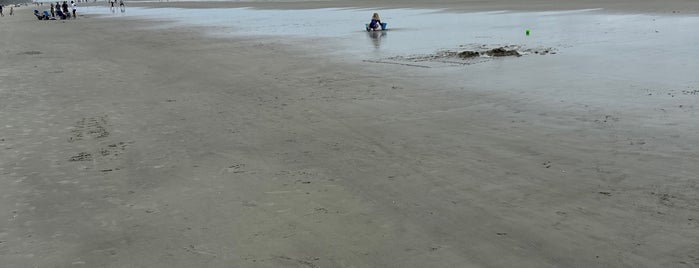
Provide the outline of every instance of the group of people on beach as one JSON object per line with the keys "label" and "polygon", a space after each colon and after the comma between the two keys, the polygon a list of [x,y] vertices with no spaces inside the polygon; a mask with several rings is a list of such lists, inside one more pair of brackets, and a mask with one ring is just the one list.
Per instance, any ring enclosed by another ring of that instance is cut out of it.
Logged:
{"label": "group of people on beach", "polygon": [[50,11],[43,11],[43,13],[39,12],[39,10],[34,10],[34,15],[40,20],[55,20],[57,15],[60,19],[77,18],[77,4],[72,0],[70,6],[72,10],[72,16],[67,2],[68,1],[64,1],[62,5],[61,2],[51,3],[50,7]]}
{"label": "group of people on beach", "polygon": [[[4,17],[3,9],[3,5],[0,4],[0,17]],[[14,9],[12,5],[10,5],[10,9],[9,14],[10,16],[14,15]]]}
{"label": "group of people on beach", "polygon": [[[52,17],[56,16],[57,11],[61,11],[69,17],[70,17],[69,6],[66,0],[61,4],[58,2],[54,3],[56,4],[51,3],[50,8],[50,13]],[[77,18],[77,13],[76,15],[77,9],[77,4],[73,1],[70,2],[70,6],[72,10],[72,16],[74,19]]]}
{"label": "group of people on beach", "polygon": [[[125,12],[125,5],[123,0],[119,0],[119,3],[120,9],[122,13]],[[110,9],[114,12],[116,0],[109,0],[110,5]]]}

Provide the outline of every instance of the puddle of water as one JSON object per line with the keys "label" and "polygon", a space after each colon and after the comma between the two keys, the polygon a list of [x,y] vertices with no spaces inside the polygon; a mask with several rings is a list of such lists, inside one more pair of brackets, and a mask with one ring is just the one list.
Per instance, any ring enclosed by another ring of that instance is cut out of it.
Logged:
{"label": "puddle of water", "polygon": [[[135,17],[172,20],[180,24],[200,26],[229,27],[229,35],[265,35],[311,37],[323,37],[339,39],[345,44],[343,50],[365,51],[374,48],[381,48],[384,53],[430,53],[437,49],[454,47],[466,43],[547,43],[555,43],[557,32],[567,33],[564,39],[569,36],[568,31],[548,26],[559,23],[560,16],[577,12],[508,13],[504,12],[458,13],[444,13],[433,10],[409,9],[394,9],[381,11],[382,20],[389,23],[388,31],[373,34],[364,32],[364,24],[368,22],[373,11],[358,9],[269,10],[262,10],[245,8],[198,9],[161,8],[129,8],[127,14]],[[110,14],[109,9],[98,7],[87,7],[85,13]],[[538,38],[528,38],[523,34],[526,28],[533,29]],[[122,15],[118,9],[116,15]]]}
{"label": "puddle of water", "polygon": [[[358,56],[363,59],[379,59],[400,55],[404,56],[435,53],[447,49],[457,49],[463,45],[514,45],[531,48],[550,47],[559,50],[558,56],[574,61],[566,66],[581,75],[604,74],[603,70],[614,70],[630,79],[642,80],[650,76],[654,79],[673,79],[688,83],[697,81],[699,66],[699,53],[695,49],[699,44],[699,35],[694,32],[699,26],[699,17],[687,16],[668,16],[629,14],[603,14],[593,10],[536,12],[503,12],[451,13],[440,10],[410,9],[379,10],[383,22],[388,22],[388,31],[367,33],[364,28],[374,10],[360,9],[264,10],[245,8],[195,9],[169,8],[129,8],[123,13],[117,8],[114,14],[105,7],[86,7],[83,12],[88,13],[173,21],[166,27],[176,27],[182,25],[212,27],[211,34],[232,36],[251,35],[307,38],[308,47],[329,46],[337,54]],[[524,35],[526,28],[531,30],[531,36]]]}

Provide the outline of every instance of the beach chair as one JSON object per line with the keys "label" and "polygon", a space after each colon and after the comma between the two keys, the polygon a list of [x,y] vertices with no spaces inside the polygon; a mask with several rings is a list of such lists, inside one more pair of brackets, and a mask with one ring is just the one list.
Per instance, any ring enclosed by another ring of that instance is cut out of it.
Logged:
{"label": "beach chair", "polygon": [[45,17],[45,15],[41,14],[38,10],[34,10],[34,14],[37,18],[39,20],[43,20],[47,19]]}
{"label": "beach chair", "polygon": [[51,17],[49,12],[47,11],[43,11],[44,20],[54,20],[56,19]]}

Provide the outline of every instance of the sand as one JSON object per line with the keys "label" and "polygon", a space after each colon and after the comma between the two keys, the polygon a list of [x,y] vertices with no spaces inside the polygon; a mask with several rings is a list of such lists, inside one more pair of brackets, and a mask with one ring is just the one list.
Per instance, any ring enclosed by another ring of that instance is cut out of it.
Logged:
{"label": "sand", "polygon": [[[0,261],[3,267],[696,267],[699,263],[699,192],[697,188],[699,129],[696,118],[699,83],[690,75],[649,83],[613,76],[574,74],[576,64],[554,64],[556,55],[525,57],[464,67],[428,69],[326,57],[322,47],[293,46],[269,37],[212,38],[195,27],[160,28],[156,22],[83,16],[73,21],[36,22],[29,6],[0,19]],[[628,1],[634,7],[608,4],[612,11],[650,12],[656,1]],[[697,10],[694,1],[663,1],[663,10]],[[389,1],[388,6],[435,7],[432,1]],[[479,1],[479,9],[502,9],[503,0],[491,5]],[[323,7],[331,3],[306,2],[303,7]],[[465,4],[444,2],[445,7],[462,8]],[[578,3],[564,5],[572,9],[589,6]],[[545,6],[543,0],[530,3]]]}

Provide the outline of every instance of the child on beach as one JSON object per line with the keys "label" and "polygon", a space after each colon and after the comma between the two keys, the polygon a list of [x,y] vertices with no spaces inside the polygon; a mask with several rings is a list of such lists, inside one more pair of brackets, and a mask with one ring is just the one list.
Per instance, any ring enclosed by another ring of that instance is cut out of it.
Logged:
{"label": "child on beach", "polygon": [[369,24],[369,29],[371,29],[375,31],[379,28],[381,27],[381,22],[378,13],[374,13],[372,17],[371,21]]}

